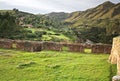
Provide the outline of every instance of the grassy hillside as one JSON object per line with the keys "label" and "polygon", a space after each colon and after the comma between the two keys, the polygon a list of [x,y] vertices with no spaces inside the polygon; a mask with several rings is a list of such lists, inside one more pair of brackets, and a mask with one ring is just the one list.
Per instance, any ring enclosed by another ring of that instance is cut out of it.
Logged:
{"label": "grassy hillside", "polygon": [[[100,24],[98,23],[94,24],[90,22],[99,21],[100,19],[103,20],[108,19],[110,21],[111,20],[115,21],[115,19],[119,19],[120,21],[120,9],[119,11],[120,7],[120,3],[116,4],[113,3],[109,1],[105,2],[104,3],[97,6],[93,8],[85,10],[86,11],[80,11],[82,12],[78,11],[75,12],[71,13],[70,13],[69,17],[64,21],[74,23],[72,24],[74,28],[75,27],[76,27],[87,24],[88,26],[92,26],[90,25],[94,26],[95,25],[96,27],[96,24]],[[102,27],[106,28],[106,25],[109,23],[105,23],[107,24],[102,25]],[[103,21],[104,22],[100,22],[101,24],[105,22]]]}
{"label": "grassy hillside", "polygon": [[61,33],[54,32],[54,31],[40,28],[25,28],[25,31],[26,29],[29,33],[28,32],[26,40],[34,40],[47,41],[53,41],[57,42],[62,41],[69,41],[69,42],[75,39],[73,38],[71,39],[65,35]]}
{"label": "grassy hillside", "polygon": [[[37,40],[56,41],[64,41],[80,42],[85,42],[86,40],[90,40],[96,43],[107,43],[111,44],[112,42],[113,37],[120,35],[120,3],[115,4],[109,1],[107,1],[95,7],[84,11],[78,11],[70,13],[58,12],[53,12],[48,14],[40,15],[42,14],[37,14],[37,15],[25,12],[20,11],[16,9],[10,10],[2,10],[0,11],[1,13],[5,12],[9,11],[8,12],[12,13],[12,15],[16,17],[17,24],[18,24],[24,28],[25,26],[25,30],[22,32],[25,35],[21,34],[21,36],[15,36],[15,38],[31,40]],[[33,32],[31,32],[31,29],[36,30]],[[8,25],[11,26],[11,25],[9,21]],[[54,33],[49,33],[49,32],[55,32]],[[36,31],[38,30],[43,30],[41,31]],[[9,37],[7,38],[13,38],[11,37],[7,36]],[[97,33],[96,29],[97,30],[99,31]],[[2,18],[1,20],[3,20]],[[3,25],[5,25],[4,23]],[[26,29],[27,27],[27,31]],[[96,30],[94,30],[95,28]],[[3,31],[2,29],[1,31]]]}
{"label": "grassy hillside", "polygon": [[48,16],[51,18],[56,20],[57,21],[63,21],[67,18],[69,17],[69,13],[61,12],[53,12],[45,15]]}
{"label": "grassy hillside", "polygon": [[109,55],[103,54],[97,54],[79,53],[73,53],[64,51],[62,52],[51,51],[33,52],[26,52],[14,50],[0,49],[0,81],[111,81],[111,78],[114,74],[115,76],[116,69],[115,65],[111,65],[107,62],[108,58]]}
{"label": "grassy hillside", "polygon": [[[71,12],[69,16],[65,21],[65,22],[70,23],[72,24],[70,26],[75,30],[73,30],[76,34],[78,39],[81,40],[85,39],[84,40],[88,39],[93,41],[94,42],[101,43],[99,42],[104,43],[112,43],[113,36],[114,37],[120,35],[120,9],[119,11],[120,7],[120,3],[115,4],[109,1],[108,1],[104,2],[104,3],[97,6],[93,8],[85,10],[86,11],[77,11],[72,13]],[[92,30],[95,28],[102,31],[100,31],[101,33],[95,31],[97,30]]]}
{"label": "grassy hillside", "polygon": [[12,10],[0,10],[0,13],[3,13],[8,12],[13,14],[16,13]]}
{"label": "grassy hillside", "polygon": [[75,12],[70,14],[69,18],[68,18],[64,21],[71,22],[72,20],[72,22],[80,20],[86,18],[91,20],[92,19],[102,19],[111,18],[115,18],[119,19],[120,17],[120,10],[119,12],[120,7],[120,3],[116,4],[113,3],[109,1],[105,2],[104,3],[97,6],[93,8],[85,10],[86,11],[80,11],[82,12],[78,11]]}
{"label": "grassy hillside", "polygon": [[[36,15],[29,13],[20,11],[16,9],[12,9],[14,10],[1,10],[0,12],[2,17],[1,17],[0,20],[5,20],[5,17],[4,16],[8,17],[7,16],[6,13],[11,15],[12,16],[13,16],[17,19],[14,21],[18,22],[16,24],[18,25],[20,29],[22,29],[21,31],[16,34],[18,35],[14,35],[10,37],[11,36],[5,36],[8,38],[17,39],[32,40],[48,41],[58,41],[56,42],[63,41],[73,41],[75,37],[74,36],[70,34],[69,36],[67,33],[69,31],[65,31],[69,28],[65,27],[67,28],[64,27],[68,25],[64,25],[63,22],[57,21],[53,18],[51,18],[45,15]],[[7,22],[3,21],[3,24],[4,25],[0,25],[0,27],[3,27],[0,29],[2,32],[6,25],[6,28],[10,28],[8,27],[11,26],[11,21],[9,20],[7,21],[10,23],[4,24],[5,23]],[[2,35],[1,37],[3,37]],[[1,18],[3,18],[3,19],[2,19]]]}

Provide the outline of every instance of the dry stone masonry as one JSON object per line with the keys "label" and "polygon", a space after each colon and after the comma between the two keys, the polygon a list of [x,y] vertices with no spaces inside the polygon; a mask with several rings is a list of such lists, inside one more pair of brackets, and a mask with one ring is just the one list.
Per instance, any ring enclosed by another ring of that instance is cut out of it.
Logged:
{"label": "dry stone masonry", "polygon": [[16,41],[15,39],[14,44],[16,45],[16,49],[19,49],[25,51],[23,50],[33,52],[37,51],[41,51],[43,49],[42,46],[42,42],[39,42],[35,41],[37,42],[33,41],[24,41],[18,40]]}
{"label": "dry stone masonry", "polygon": [[11,49],[12,47],[12,41],[8,39],[0,39],[0,48],[4,48]]}
{"label": "dry stone masonry", "polygon": [[52,42],[43,42],[43,50],[48,50],[57,51],[61,51],[62,49],[62,45],[58,43]]}
{"label": "dry stone masonry", "polygon": [[33,52],[38,51],[46,50],[59,51],[64,51],[64,47],[68,48],[67,49],[67,51],[74,52],[82,52],[83,54],[84,50],[84,49],[88,48],[92,50],[92,53],[102,53],[109,54],[111,51],[111,47],[112,47],[111,45],[99,44],[88,45],[88,44],[72,43],[62,43],[58,42],[60,43],[56,42],[47,42],[35,41],[19,40],[2,39],[1,39],[0,40],[0,48],[11,48],[9,49],[15,48],[20,50]]}
{"label": "dry stone masonry", "polygon": [[74,52],[84,52],[84,45],[80,44],[69,44],[68,47],[69,47],[69,51]]}
{"label": "dry stone masonry", "polygon": [[92,53],[101,53],[110,54],[112,46],[108,44],[95,44],[93,45],[92,46]]}
{"label": "dry stone masonry", "polygon": [[120,81],[120,35],[119,37],[115,37],[113,40],[113,43],[110,57],[109,58],[110,62],[113,64],[117,64],[117,76],[115,76],[113,77],[113,81]]}

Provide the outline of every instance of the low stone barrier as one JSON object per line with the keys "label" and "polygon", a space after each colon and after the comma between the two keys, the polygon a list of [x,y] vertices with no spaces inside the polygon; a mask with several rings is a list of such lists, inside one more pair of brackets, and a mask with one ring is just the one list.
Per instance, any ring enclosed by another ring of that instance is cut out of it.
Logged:
{"label": "low stone barrier", "polygon": [[112,45],[106,44],[94,44],[96,45],[92,45],[92,53],[101,53],[110,54],[111,52]]}
{"label": "low stone barrier", "polygon": [[33,45],[33,51],[42,51],[43,49],[43,43],[41,42],[34,42]]}
{"label": "low stone barrier", "polygon": [[21,50],[33,52],[36,51],[40,51],[44,48],[42,48],[42,43],[41,42],[29,41],[24,41],[18,40],[13,42],[15,43],[13,44],[16,44],[16,49],[20,49]]}
{"label": "low stone barrier", "polygon": [[12,40],[6,39],[0,39],[0,48],[6,48],[11,49],[12,47]]}
{"label": "low stone barrier", "polygon": [[92,49],[92,44],[84,44],[84,48],[91,49]]}
{"label": "low stone barrier", "polygon": [[[75,52],[84,52],[84,44],[72,43],[60,43],[62,46],[62,51],[66,51]],[[64,50],[64,48],[65,48],[65,49]]]}
{"label": "low stone barrier", "polygon": [[84,52],[84,45],[80,44],[70,44],[68,45],[69,51],[74,52]]}
{"label": "low stone barrier", "polygon": [[110,53],[111,51],[111,45],[102,44],[88,45],[88,46],[85,44],[71,43],[63,43],[49,42],[32,41],[20,40],[12,40],[4,39],[0,39],[0,47],[3,48],[14,48],[13,45],[14,44],[16,49],[20,49],[21,50],[34,52],[35,51],[47,50],[60,51],[64,50],[63,47],[65,47],[68,49],[65,51],[78,52],[84,52],[84,49],[87,48],[91,49],[92,51],[92,53]]}
{"label": "low stone barrier", "polygon": [[43,50],[48,50],[57,51],[61,51],[62,49],[62,45],[58,43],[52,42],[43,42]]}

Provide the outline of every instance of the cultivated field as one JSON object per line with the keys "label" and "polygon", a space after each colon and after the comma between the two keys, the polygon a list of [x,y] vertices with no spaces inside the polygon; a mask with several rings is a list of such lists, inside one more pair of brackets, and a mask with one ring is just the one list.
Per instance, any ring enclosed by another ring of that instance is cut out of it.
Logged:
{"label": "cultivated field", "polygon": [[107,62],[109,55],[107,54],[102,54],[80,53],[76,53],[63,51],[63,52],[50,51],[32,52],[25,52],[16,50],[0,49],[0,81],[111,81],[111,78],[114,74],[115,76],[116,69],[116,65],[112,65]]}

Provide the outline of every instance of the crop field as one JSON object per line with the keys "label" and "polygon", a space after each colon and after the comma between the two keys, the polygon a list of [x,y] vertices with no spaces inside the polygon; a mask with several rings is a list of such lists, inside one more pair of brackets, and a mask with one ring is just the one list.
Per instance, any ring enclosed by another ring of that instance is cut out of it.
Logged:
{"label": "crop field", "polygon": [[111,77],[116,74],[116,65],[112,65],[107,61],[109,56],[109,54],[98,54],[84,53],[70,52],[64,51],[60,52],[54,51],[50,51],[32,52],[28,52],[20,51],[13,49],[0,49],[0,81],[111,81]]}

